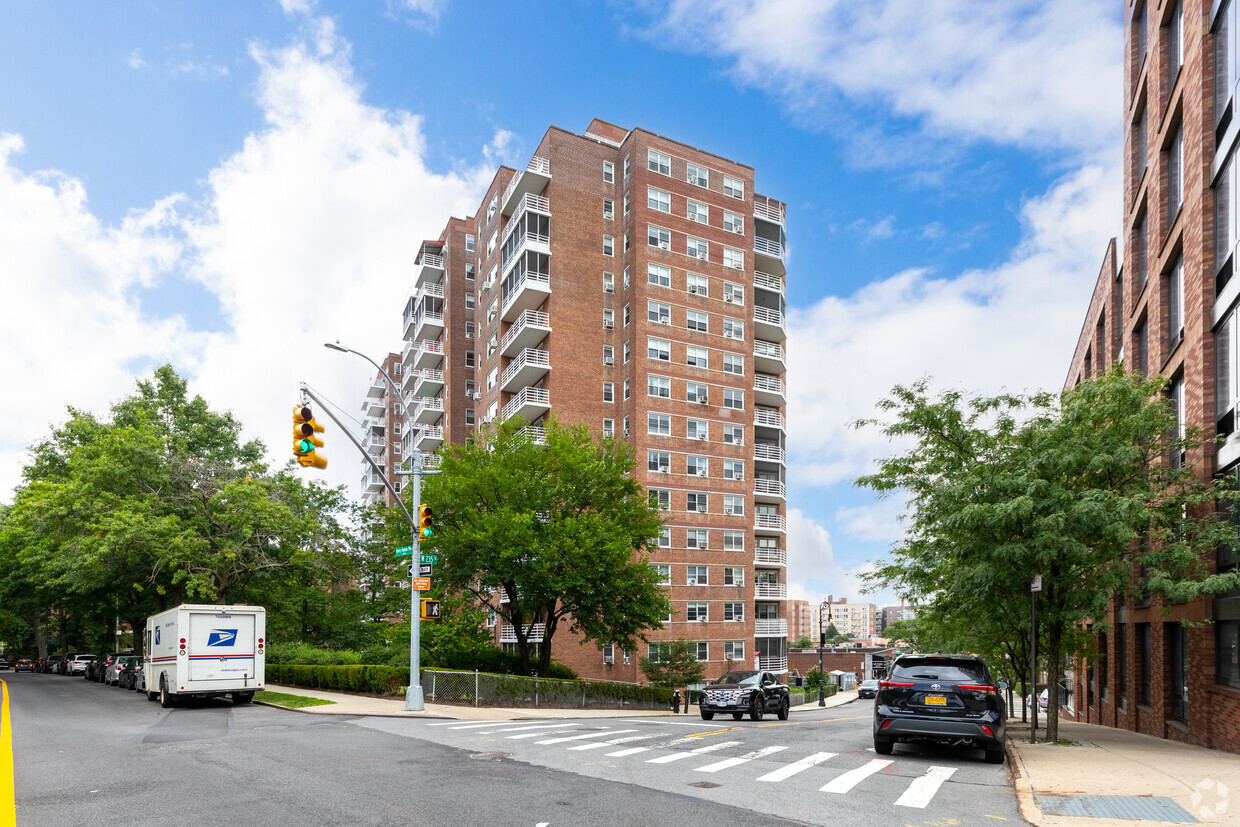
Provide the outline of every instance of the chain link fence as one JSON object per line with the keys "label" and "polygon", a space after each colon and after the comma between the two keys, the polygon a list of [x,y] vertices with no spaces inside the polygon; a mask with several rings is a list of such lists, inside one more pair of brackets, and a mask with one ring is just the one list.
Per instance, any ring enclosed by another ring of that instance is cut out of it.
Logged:
{"label": "chain link fence", "polygon": [[475,672],[463,672],[425,669],[420,673],[424,699],[428,702],[477,706],[500,706],[530,708],[586,708],[652,710],[671,708],[671,690],[617,683],[557,680]]}

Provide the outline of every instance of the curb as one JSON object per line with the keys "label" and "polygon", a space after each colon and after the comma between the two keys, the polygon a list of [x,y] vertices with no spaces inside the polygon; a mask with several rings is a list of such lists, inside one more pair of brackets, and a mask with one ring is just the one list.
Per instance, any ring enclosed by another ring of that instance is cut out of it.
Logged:
{"label": "curb", "polygon": [[310,708],[292,708],[266,701],[252,700],[250,704],[263,706],[291,712],[323,716],[342,717],[372,717],[405,719],[464,720],[442,715],[424,714],[415,716],[397,713],[383,713],[320,711]]}
{"label": "curb", "polygon": [[1010,739],[1005,739],[1005,748],[1017,798],[1018,809],[1022,818],[1036,827],[1043,827],[1046,823],[1044,816],[1037,804],[1029,777],[1017,750],[1013,745]]}

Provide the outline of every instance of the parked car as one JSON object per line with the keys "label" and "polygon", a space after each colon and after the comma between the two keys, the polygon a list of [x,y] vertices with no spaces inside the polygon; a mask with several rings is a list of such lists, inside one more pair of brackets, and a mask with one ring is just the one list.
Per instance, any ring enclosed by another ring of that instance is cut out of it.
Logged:
{"label": "parked car", "polygon": [[57,674],[64,675],[68,674],[68,669],[72,660],[76,657],[77,653],[67,653],[66,655],[60,656],[56,662],[55,670]]}
{"label": "parked car", "polygon": [[34,663],[28,659],[22,659],[17,661],[14,667],[14,673],[24,671],[33,673],[35,670]]}
{"label": "parked car", "polygon": [[1002,763],[1004,759],[1006,708],[1002,694],[983,660],[975,655],[935,655],[902,655],[893,662],[891,675],[880,683],[875,705],[873,728],[874,750],[881,755],[890,755],[896,742],[920,740],[982,748],[989,763]]}
{"label": "parked car", "polygon": [[6,671],[10,669],[10,664],[7,658],[0,656],[0,671]]}
{"label": "parked car", "polygon": [[858,685],[858,699],[872,698],[876,697],[879,686],[879,680],[867,680]]}
{"label": "parked car", "polygon": [[95,679],[101,683],[106,682],[107,668],[113,664],[117,658],[125,656],[122,652],[114,652],[103,657],[98,667]]}
{"label": "parked car", "polygon": [[118,681],[120,685],[130,690],[145,689],[145,682],[143,679],[143,662],[141,658],[134,656],[129,656],[126,663],[123,667]]}
{"label": "parked car", "polygon": [[136,657],[132,655],[120,655],[114,659],[104,672],[103,682],[107,685],[114,686],[118,686],[122,685],[120,680],[122,672],[128,662]]}
{"label": "parked car", "polygon": [[60,656],[51,655],[45,658],[42,671],[49,674],[58,673],[59,669],[59,664],[64,659]]}
{"label": "parked car", "polygon": [[777,677],[769,672],[750,670],[731,670],[702,690],[699,701],[699,708],[702,719],[711,721],[717,712],[730,713],[735,720],[739,720],[747,713],[753,721],[761,720],[765,712],[775,712],[780,720],[787,720],[790,706],[790,694],[787,686],[779,683]]}
{"label": "parked car", "polygon": [[82,672],[84,679],[89,680],[94,680],[93,676],[97,668],[99,661],[99,657],[90,654],[85,662],[85,666]]}
{"label": "parked car", "polygon": [[72,675],[76,675],[84,673],[88,662],[92,659],[97,659],[97,656],[89,653],[78,653],[66,660],[65,674]]}

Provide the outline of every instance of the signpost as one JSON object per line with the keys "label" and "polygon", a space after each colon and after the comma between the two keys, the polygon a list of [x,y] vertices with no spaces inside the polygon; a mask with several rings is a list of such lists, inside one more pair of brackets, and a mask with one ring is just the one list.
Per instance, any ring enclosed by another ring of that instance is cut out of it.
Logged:
{"label": "signpost", "polygon": [[1031,743],[1036,743],[1036,738],[1038,722],[1039,694],[1037,690],[1037,655],[1036,596],[1042,589],[1042,575],[1036,575],[1031,582],[1031,651],[1030,664],[1032,683],[1032,688],[1029,695],[1031,711]]}
{"label": "signpost", "polygon": [[412,556],[413,552],[413,547],[411,546],[403,546],[395,549],[395,557],[398,558]]}

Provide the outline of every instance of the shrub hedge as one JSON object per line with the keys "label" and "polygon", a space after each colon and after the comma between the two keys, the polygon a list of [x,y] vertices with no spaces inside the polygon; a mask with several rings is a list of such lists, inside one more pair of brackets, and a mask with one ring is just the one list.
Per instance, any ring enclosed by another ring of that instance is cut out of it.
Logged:
{"label": "shrub hedge", "polygon": [[312,688],[394,695],[398,695],[402,686],[409,685],[409,668],[383,665],[323,665],[301,664],[267,664],[265,669],[268,682]]}

